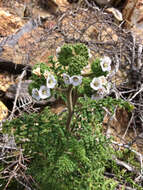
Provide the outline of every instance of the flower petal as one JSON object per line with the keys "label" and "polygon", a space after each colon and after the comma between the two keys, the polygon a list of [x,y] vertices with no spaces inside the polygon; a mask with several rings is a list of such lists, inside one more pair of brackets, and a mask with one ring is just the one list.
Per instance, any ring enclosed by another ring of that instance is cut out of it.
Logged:
{"label": "flower petal", "polygon": [[108,83],[105,77],[103,76],[98,77],[101,79],[102,83],[102,85],[106,85]]}
{"label": "flower petal", "polygon": [[32,73],[38,76],[42,76],[41,75],[40,67],[38,67],[32,71]]}
{"label": "flower petal", "polygon": [[43,86],[40,87],[39,91],[39,95],[41,99],[45,99],[50,97],[51,96],[50,89],[43,85]]}
{"label": "flower petal", "polygon": [[82,76],[75,75],[71,77],[71,83],[73,86],[77,86],[81,84],[82,82]]}
{"label": "flower petal", "polygon": [[47,85],[47,88],[51,88],[52,89],[56,86],[57,82],[57,81],[53,75],[52,75],[48,76],[48,77],[46,81]]}
{"label": "flower petal", "polygon": [[102,82],[100,78],[95,78],[97,77],[93,78],[92,82],[90,84],[91,88],[95,90],[97,90],[101,88],[102,86]]}
{"label": "flower petal", "polygon": [[51,74],[48,70],[45,70],[43,76],[44,74],[45,79],[49,77]]}
{"label": "flower petal", "polygon": [[37,88],[33,88],[35,89],[32,89],[32,97],[38,101],[40,100],[40,97],[39,92]]}
{"label": "flower petal", "polygon": [[71,84],[71,80],[70,76],[65,73],[63,73],[63,77],[64,83],[68,85]]}
{"label": "flower petal", "polygon": [[102,58],[100,63],[101,67],[104,72],[106,71],[110,72],[111,70],[111,59],[109,57],[105,56],[103,57],[105,58]]}

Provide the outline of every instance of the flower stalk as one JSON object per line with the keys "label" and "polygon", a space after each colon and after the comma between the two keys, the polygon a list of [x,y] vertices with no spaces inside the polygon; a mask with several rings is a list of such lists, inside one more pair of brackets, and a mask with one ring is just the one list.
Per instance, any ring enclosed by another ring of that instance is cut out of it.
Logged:
{"label": "flower stalk", "polygon": [[67,93],[67,102],[68,112],[68,116],[66,126],[66,128],[69,132],[70,130],[70,124],[72,119],[73,111],[73,105],[72,94],[73,86],[71,85],[69,85]]}

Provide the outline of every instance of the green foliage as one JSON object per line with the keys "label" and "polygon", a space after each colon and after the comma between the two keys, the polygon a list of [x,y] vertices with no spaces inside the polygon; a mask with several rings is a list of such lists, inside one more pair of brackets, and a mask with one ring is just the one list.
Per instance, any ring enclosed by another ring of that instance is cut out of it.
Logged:
{"label": "green foliage", "polygon": [[87,63],[87,60],[82,56],[79,55],[72,57],[70,60],[69,66],[67,70],[68,74],[72,75],[76,75],[80,74],[82,69],[83,69],[84,65],[85,67]]}
{"label": "green foliage", "polygon": [[116,183],[111,180],[106,180],[103,174],[108,162],[111,157],[112,151],[109,145],[109,141],[102,133],[102,129],[100,123],[102,122],[104,113],[102,107],[106,105],[109,110],[116,105],[120,104],[120,100],[108,99],[103,99],[97,102],[89,99],[80,98],[79,103],[75,108],[75,112],[71,124],[71,130],[69,133],[65,128],[67,113],[64,113],[60,118],[51,112],[48,107],[40,114],[32,114],[28,115],[26,114],[18,118],[6,123],[3,129],[5,133],[14,133],[17,144],[21,146],[24,150],[25,154],[32,156],[32,159],[29,168],[27,172],[32,175],[39,185],[41,190],[47,190],[47,187],[52,190],[56,189],[63,190],[75,190],[82,189],[86,190],[99,189],[115,189]]}
{"label": "green foliage", "polygon": [[73,47],[72,45],[64,45],[61,49],[61,50],[58,54],[58,59],[60,64],[64,66],[68,66],[70,62],[70,59],[74,56]]}
{"label": "green foliage", "polygon": [[[82,66],[86,66],[87,65],[88,57],[89,59],[88,51],[87,47],[83,44],[77,43],[79,44],[66,44],[61,47],[61,51],[58,54],[58,60],[61,65],[65,66],[69,66],[69,69],[73,64],[74,62],[77,66],[77,68]],[[77,55],[77,60],[73,57],[76,57]]]}
{"label": "green foliage", "polygon": [[[57,69],[58,67],[58,73],[56,70],[56,73],[60,74],[66,72],[70,75],[72,76],[73,75],[80,74],[82,69],[88,64],[88,57],[89,59],[88,51],[87,47],[83,44],[77,43],[79,44],[66,44],[62,46],[57,58],[58,60],[56,67]],[[53,60],[49,60],[51,64],[53,61]],[[66,65],[66,70],[65,68]]]}
{"label": "green foliage", "polygon": [[98,58],[96,58],[96,60],[92,62],[91,67],[92,72],[93,72],[95,77],[98,77],[102,76],[102,75],[106,77],[108,73],[109,72],[106,72],[102,71],[102,69],[100,65],[100,59]]}
{"label": "green foliage", "polygon": [[84,94],[88,96],[88,97],[92,97],[91,96],[93,92],[93,91],[90,86],[91,79],[88,77],[84,77],[83,80],[83,85],[80,86],[79,89],[78,88],[80,94]]}

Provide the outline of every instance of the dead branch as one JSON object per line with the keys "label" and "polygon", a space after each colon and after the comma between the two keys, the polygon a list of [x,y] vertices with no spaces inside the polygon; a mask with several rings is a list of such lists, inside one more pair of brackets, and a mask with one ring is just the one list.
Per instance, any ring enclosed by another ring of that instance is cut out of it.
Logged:
{"label": "dead branch", "polygon": [[17,102],[19,95],[22,81],[23,77],[26,75],[26,71],[24,70],[21,75],[19,79],[18,88],[17,89],[15,98],[13,108],[10,116],[9,117],[10,121],[13,117],[13,115],[15,111]]}

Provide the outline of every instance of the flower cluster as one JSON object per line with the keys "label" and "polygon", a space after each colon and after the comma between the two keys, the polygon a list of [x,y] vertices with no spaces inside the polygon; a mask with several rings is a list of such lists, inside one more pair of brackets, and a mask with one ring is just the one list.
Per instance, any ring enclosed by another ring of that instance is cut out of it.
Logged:
{"label": "flower cluster", "polygon": [[[101,76],[99,77],[95,77],[93,78],[91,84],[90,82],[90,86],[95,92],[92,96],[91,98],[95,100],[101,99],[102,98],[108,94],[109,94],[111,86],[111,83],[108,82],[105,76]],[[108,74],[111,70],[111,59],[109,57],[105,56],[103,56],[105,57],[100,60],[100,65],[102,69],[103,72],[108,72]]]}
{"label": "flower cluster", "polygon": [[[41,85],[38,91],[38,88],[33,88],[32,91],[32,97],[38,101],[41,99],[46,99],[50,97],[51,96],[51,92],[50,90],[54,88],[55,88],[56,84],[57,84],[57,80],[55,79],[54,75],[53,75],[47,70],[46,69],[43,75],[45,77],[46,81],[46,85]],[[33,70],[33,73],[38,76],[42,76],[42,72],[41,74],[40,69],[38,66],[37,68]]]}
{"label": "flower cluster", "polygon": [[90,84],[91,87],[94,91],[95,89],[95,93],[92,95],[92,99],[93,99],[97,100],[102,98],[108,94],[109,94],[111,86],[111,85],[106,79],[104,76],[103,76],[96,78],[97,77],[93,78],[93,79],[91,83]]}
{"label": "flower cluster", "polygon": [[41,99],[45,99],[50,97],[51,95],[50,89],[45,86],[46,85],[42,85],[39,90],[37,88],[33,88],[32,91],[32,96],[35,100],[39,101]]}
{"label": "flower cluster", "polygon": [[[54,60],[54,56],[50,56],[49,61],[51,67],[49,67],[43,63],[36,65],[32,73],[32,78],[33,82],[29,91],[31,92],[33,98],[34,98],[38,101],[41,99],[48,99],[51,95],[51,89],[54,89],[56,85],[58,86],[57,90],[63,91],[62,87],[66,85],[71,85],[74,87],[78,87],[78,92],[81,94],[85,94],[93,99],[100,99],[106,96],[110,92],[111,84],[107,81],[107,77],[111,70],[111,59],[105,55],[102,59],[96,58],[93,62],[91,58],[92,55],[89,49],[83,44],[78,43],[76,44],[66,44],[56,49],[56,55],[57,59]],[[50,73],[55,73],[58,80],[58,82],[53,74]],[[63,81],[65,85],[64,85],[60,82]]]}
{"label": "flower cluster", "polygon": [[82,82],[82,76],[75,75],[71,77],[65,73],[63,73],[63,77],[64,83],[68,85],[71,84],[74,86],[77,86],[81,84]]}

